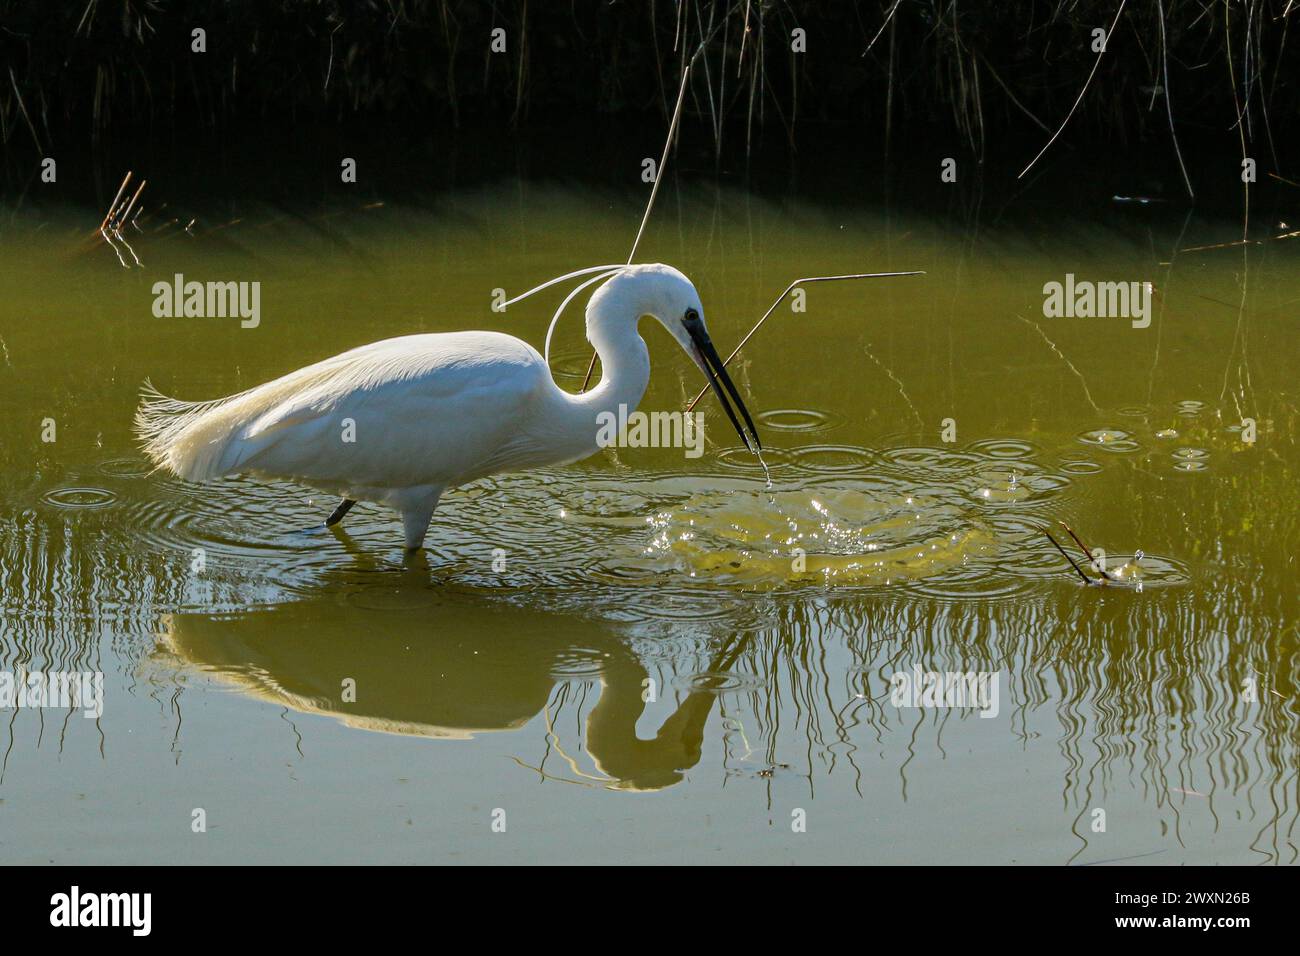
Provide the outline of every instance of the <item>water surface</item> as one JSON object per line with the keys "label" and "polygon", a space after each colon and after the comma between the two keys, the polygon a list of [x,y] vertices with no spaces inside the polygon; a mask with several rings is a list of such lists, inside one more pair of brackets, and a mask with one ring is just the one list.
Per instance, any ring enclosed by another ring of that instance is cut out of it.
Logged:
{"label": "water surface", "polygon": [[[1239,237],[1239,225],[1169,206],[1114,206],[1033,223],[969,210],[901,214],[686,186],[657,211],[638,258],[674,263],[698,283],[714,340],[726,351],[796,276],[924,268],[925,278],[810,287],[806,313],[780,309],[733,369],[764,434],[766,467],[739,447],[713,399],[705,399],[707,453],[695,460],[674,449],[616,449],[574,466],[482,481],[444,497],[421,560],[404,562],[397,519],[374,505],[358,506],[340,534],[312,531],[336,502],[308,488],[241,477],[195,486],[149,471],[131,438],[131,416],[144,379],[183,399],[219,398],[366,341],[418,331],[492,327],[540,344],[558,295],[491,312],[493,289],[515,293],[555,274],[624,257],[640,211],[638,194],[518,183],[453,191],[430,201],[333,203],[323,208],[244,207],[144,219],[124,268],[109,247],[84,240],[100,216],[92,208],[8,208],[0,235],[0,664],[4,669],[104,671],[103,717],[53,709],[0,712],[0,858],[7,862],[527,861],[989,863],[1291,863],[1297,855],[1296,248],[1288,242],[1180,253]],[[1066,277],[1155,283],[1152,321],[1043,318],[1043,284]],[[261,321],[153,317],[151,286],[174,276],[261,282]],[[997,673],[999,711],[897,708],[889,701],[890,676],[915,670]],[[644,409],[679,409],[703,383],[662,329],[643,323],[655,367]],[[1063,520],[1114,569],[1144,553],[1121,584],[1086,588],[1040,531]],[[575,310],[552,351],[559,382],[576,389],[589,357]],[[208,832],[192,833],[193,809],[206,810]]]}

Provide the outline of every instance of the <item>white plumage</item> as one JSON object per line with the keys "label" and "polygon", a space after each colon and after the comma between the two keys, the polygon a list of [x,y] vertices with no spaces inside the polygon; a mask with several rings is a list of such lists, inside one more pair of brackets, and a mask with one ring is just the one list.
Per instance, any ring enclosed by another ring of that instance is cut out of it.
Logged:
{"label": "white plumage", "polygon": [[688,278],[667,265],[616,267],[588,301],[586,335],[601,356],[602,379],[593,390],[576,396],[556,386],[545,360],[531,345],[510,335],[481,331],[410,335],[358,347],[241,393],[215,401],[191,403],[166,397],[146,384],[135,427],[153,464],[194,482],[239,473],[291,479],[345,497],[331,524],[357,499],[393,506],[402,517],[407,548],[420,547],[439,497],[445,490],[491,474],[575,461],[596,452],[599,413],[637,407],[645,391],[650,369],[647,349],[636,328],[641,315],[653,315],[672,333],[716,385],[718,377],[745,412],[707,337],[698,294]]}

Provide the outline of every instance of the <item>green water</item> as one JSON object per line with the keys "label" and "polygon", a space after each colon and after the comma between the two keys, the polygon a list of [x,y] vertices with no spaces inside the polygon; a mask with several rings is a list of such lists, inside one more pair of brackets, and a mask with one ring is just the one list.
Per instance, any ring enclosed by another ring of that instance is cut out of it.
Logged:
{"label": "green water", "polygon": [[[100,219],[94,209],[8,210],[0,241],[0,670],[103,671],[105,704],[98,720],[60,708],[0,710],[0,860],[7,862],[454,861],[1208,863],[1296,862],[1297,790],[1297,248],[1290,242],[1180,253],[1240,237],[1240,225],[1161,205],[1019,221],[972,213],[902,214],[685,187],[660,205],[637,258],[676,264],[698,284],[714,340],[727,352],[794,277],[923,268],[926,277],[808,288],[804,313],[782,306],[732,369],[762,432],[771,481],[706,398],[706,451],[617,448],[573,466],[482,481],[444,497],[421,559],[404,561],[397,518],[363,503],[337,533],[308,532],[337,502],[304,487],[238,477],[197,486],[149,472],[131,437],[131,417],[144,379],[180,399],[216,399],[367,341],[419,331],[490,327],[540,343],[560,293],[491,312],[493,289],[515,293],[560,272],[624,258],[640,214],[641,194],[514,184],[457,191],[427,202],[349,203],[306,212],[254,206],[202,216],[188,232],[159,214],[126,235],[141,266],[83,238]],[[1155,283],[1150,327],[1121,318],[1044,318],[1042,285],[1066,277]],[[153,282],[185,278],[261,282],[260,320],[154,317]],[[997,672],[998,712],[893,706],[889,679],[912,670]],[[703,382],[662,329],[642,323],[655,368],[643,409],[679,409]],[[1064,520],[1115,569],[1144,553],[1116,585],[1085,587],[1040,530]],[[589,357],[577,311],[560,327],[552,358],[560,384],[577,389]]]}

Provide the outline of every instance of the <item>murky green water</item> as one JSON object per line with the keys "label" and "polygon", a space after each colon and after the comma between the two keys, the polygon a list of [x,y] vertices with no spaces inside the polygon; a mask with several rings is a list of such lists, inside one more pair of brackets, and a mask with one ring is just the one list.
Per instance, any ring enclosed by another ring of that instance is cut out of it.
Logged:
{"label": "murky green water", "polygon": [[[362,504],[341,533],[307,532],[336,502],[307,488],[240,478],[198,487],[148,472],[130,432],[141,381],[188,400],[225,396],[360,343],[411,332],[493,327],[540,344],[558,295],[492,313],[492,290],[519,291],[555,274],[624,257],[640,213],[638,196],[512,185],[412,204],[357,204],[304,215],[257,207],[202,217],[188,233],[158,216],[128,237],[143,266],[124,269],[107,246],[80,243],[99,218],[92,209],[9,213],[0,235],[0,664],[6,671],[104,671],[103,716],[52,708],[0,712],[0,858],[7,862],[459,861],[1229,863],[1297,860],[1296,305],[1300,298],[1294,243],[1179,253],[1239,236],[1239,225],[1187,216],[1177,207],[1114,205],[1085,220],[1046,215],[1035,225],[965,212],[928,218],[761,200],[740,191],[687,190],[659,208],[638,258],[677,264],[699,285],[715,342],[729,349],[793,277],[864,270],[927,269],[925,278],[809,287],[803,314],[781,308],[734,369],[763,432],[772,486],[707,398],[707,453],[694,461],[673,449],[617,449],[574,466],[484,481],[444,497],[422,561],[403,562],[395,516]],[[151,284],[178,273],[189,279],[261,281],[261,321],[153,317]],[[1156,284],[1149,328],[1118,318],[1043,318],[1043,284],[1066,277]],[[890,676],[915,671],[997,672],[998,711],[893,706]],[[655,369],[643,409],[678,409],[703,383],[662,330],[643,322]],[[1039,529],[1064,519],[1115,568],[1144,553],[1121,584],[1086,589]],[[589,356],[575,311],[553,353],[561,383],[576,389]]]}

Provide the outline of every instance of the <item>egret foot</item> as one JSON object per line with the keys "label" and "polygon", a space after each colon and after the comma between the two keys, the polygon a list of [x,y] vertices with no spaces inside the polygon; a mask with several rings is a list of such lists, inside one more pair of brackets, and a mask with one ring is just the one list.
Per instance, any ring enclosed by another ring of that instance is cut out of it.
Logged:
{"label": "egret foot", "polygon": [[357,502],[356,500],[344,498],[325,521],[325,527],[329,528],[340,522]]}

